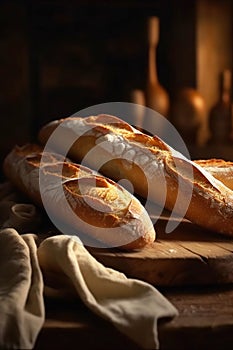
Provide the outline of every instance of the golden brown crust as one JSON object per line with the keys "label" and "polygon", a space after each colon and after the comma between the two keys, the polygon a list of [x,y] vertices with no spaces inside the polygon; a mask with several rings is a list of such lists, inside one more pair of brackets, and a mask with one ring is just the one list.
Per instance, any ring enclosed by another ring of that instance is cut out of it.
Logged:
{"label": "golden brown crust", "polygon": [[[115,180],[128,179],[133,185],[136,192],[146,198],[149,191],[150,199],[160,204],[164,204],[162,199],[165,195],[165,207],[170,210],[176,209],[177,213],[182,212],[183,203],[187,202],[187,193],[190,197],[185,217],[199,225],[229,235],[233,235],[233,193],[221,182],[217,180],[196,163],[190,161],[172,149],[159,138],[140,133],[123,121],[108,115],[101,115],[84,118],[74,117],[55,121],[43,127],[39,134],[39,141],[45,144],[55,129],[60,131],[60,136],[54,142],[53,146],[56,150],[64,151],[63,143],[59,140],[76,135],[76,138],[68,153],[70,157],[79,162],[85,162],[89,167],[99,170],[105,175]],[[103,164],[100,168],[100,159]]]}
{"label": "golden brown crust", "polygon": [[213,176],[217,179],[221,181],[224,185],[233,190],[233,162],[220,159],[217,159],[213,158],[215,159],[195,160],[195,163],[201,166]]}
{"label": "golden brown crust", "polygon": [[[29,196],[33,201],[42,206],[46,201],[46,206],[52,214],[66,222],[71,227],[75,228],[92,237],[111,247],[116,246],[121,246],[126,249],[136,249],[141,248],[153,242],[155,238],[155,233],[153,225],[147,213],[139,201],[126,190],[111,180],[97,174],[89,168],[62,160],[60,155],[47,152],[42,152],[42,149],[35,145],[27,145],[23,147],[15,147],[4,160],[4,170],[7,177],[22,191]],[[65,194],[59,193],[57,187],[60,183]],[[64,204],[65,198],[68,204],[68,211],[65,209]],[[38,182],[41,175],[42,181]],[[74,217],[70,212],[75,213]]]}

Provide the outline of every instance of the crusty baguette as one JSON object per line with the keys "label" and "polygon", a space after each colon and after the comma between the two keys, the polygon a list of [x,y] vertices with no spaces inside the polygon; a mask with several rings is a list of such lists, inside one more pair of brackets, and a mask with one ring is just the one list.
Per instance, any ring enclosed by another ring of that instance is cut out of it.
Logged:
{"label": "crusty baguette", "polygon": [[217,179],[221,181],[223,184],[233,190],[233,162],[220,159],[204,159],[200,160],[195,160],[194,162],[205,169],[207,171],[213,176]]}
{"label": "crusty baguette", "polygon": [[122,120],[116,117],[107,115],[99,115],[84,118],[72,117],[51,122],[41,129],[38,136],[41,143],[46,144],[60,152],[65,152],[71,139],[72,143],[68,153],[71,158],[101,172],[105,175],[115,180],[126,178],[133,184],[135,192],[144,197],[156,202],[170,210],[174,210],[200,226],[233,236],[233,192],[222,183],[212,176],[201,167],[174,150],[156,136],[152,137],[138,131]]}
{"label": "crusty baguette", "polygon": [[[4,161],[4,171],[6,175],[18,188],[29,196],[35,202],[40,205],[45,205],[51,215],[58,220],[63,222],[78,233],[82,233],[100,242],[99,246],[120,247],[127,249],[138,249],[153,242],[155,238],[155,231],[152,223],[145,209],[139,201],[135,197],[122,187],[111,180],[99,175],[91,169],[69,162],[61,162],[62,156],[48,152],[44,152],[36,146],[30,145],[26,145],[22,147],[15,147],[7,156]],[[59,183],[63,191],[59,192]],[[68,202],[68,208],[64,203]]]}

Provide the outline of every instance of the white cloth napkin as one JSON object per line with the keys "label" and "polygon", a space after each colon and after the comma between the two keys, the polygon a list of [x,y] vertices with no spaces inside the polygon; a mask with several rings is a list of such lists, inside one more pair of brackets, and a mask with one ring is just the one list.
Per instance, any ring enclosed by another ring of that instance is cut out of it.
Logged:
{"label": "white cloth napkin", "polygon": [[[9,349],[29,349],[33,348],[38,334],[43,325],[44,315],[43,286],[46,293],[55,296],[67,296],[80,297],[89,309],[101,317],[109,321],[120,331],[126,335],[143,348],[158,349],[159,345],[157,326],[158,319],[177,316],[178,312],[171,303],[152,286],[139,280],[129,279],[123,274],[100,264],[83,246],[77,237],[60,235],[44,239],[36,252],[35,236],[31,234],[20,236],[15,229],[22,233],[38,225],[38,214],[33,205],[29,204],[21,204],[21,199],[9,183],[0,184],[0,227],[13,227],[0,230],[0,348]],[[41,269],[43,273],[44,283],[42,279]]]}
{"label": "white cloth napkin", "polygon": [[38,249],[38,256],[40,265],[47,283],[56,286],[59,290],[59,284],[63,291],[65,287],[70,290],[72,284],[76,292],[89,309],[98,315],[114,324],[114,326],[143,348],[152,349],[159,349],[159,344],[157,326],[158,319],[165,317],[173,317],[179,314],[171,303],[152,286],[144,282],[133,279],[129,279],[123,274],[112,269],[105,267],[96,260],[83,246],[75,237],[61,235],[48,238],[42,242]]}
{"label": "white cloth napkin", "polygon": [[6,219],[2,225],[2,228],[10,228],[10,227],[14,228],[20,232],[21,233],[23,233],[33,231],[39,227],[40,221],[40,216],[36,208],[33,204],[23,203],[13,203],[9,206],[8,210],[9,210],[7,221]]}
{"label": "white cloth napkin", "polygon": [[21,236],[13,229],[5,229],[0,231],[0,349],[32,349],[35,343],[38,334],[44,322],[43,282],[41,271],[39,266],[36,252],[37,248],[35,243],[34,236],[30,234]]}
{"label": "white cloth napkin", "polygon": [[37,229],[41,221],[41,217],[37,209],[33,204],[29,203],[22,203],[22,197],[19,193],[15,192],[15,190],[10,183],[6,182],[1,184],[0,185],[0,228],[13,228],[22,233],[28,232],[32,232]]}

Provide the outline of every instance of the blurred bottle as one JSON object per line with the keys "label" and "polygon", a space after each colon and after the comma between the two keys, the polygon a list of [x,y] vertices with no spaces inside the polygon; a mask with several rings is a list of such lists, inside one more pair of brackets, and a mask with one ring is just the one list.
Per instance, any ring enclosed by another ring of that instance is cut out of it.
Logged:
{"label": "blurred bottle", "polygon": [[219,98],[216,104],[211,108],[209,116],[209,125],[211,136],[210,143],[226,143],[230,141],[231,135],[232,124],[231,117],[231,70],[224,70],[220,77],[220,81]]}
{"label": "blurred bottle", "polygon": [[230,139],[233,143],[233,102],[232,100],[231,107],[231,128]]}
{"label": "blurred bottle", "polygon": [[148,73],[146,91],[146,104],[149,108],[153,109],[162,115],[166,117],[168,116],[169,106],[169,98],[168,94],[164,88],[160,83],[158,79],[157,70],[156,53],[157,47],[159,40],[159,17],[150,17],[148,21],[148,42],[149,46],[148,51]]}
{"label": "blurred bottle", "polygon": [[139,129],[143,127],[143,119],[145,111],[144,107],[145,105],[145,96],[143,91],[139,89],[135,89],[131,91],[131,96],[130,96],[132,104],[133,102],[134,104],[134,126],[139,128]]}
{"label": "blurred bottle", "polygon": [[202,146],[205,144],[208,137],[207,122],[207,112],[205,100],[202,96],[197,90],[193,88],[188,87],[182,89],[178,91],[172,103],[171,110],[171,121],[186,143],[186,144]]}

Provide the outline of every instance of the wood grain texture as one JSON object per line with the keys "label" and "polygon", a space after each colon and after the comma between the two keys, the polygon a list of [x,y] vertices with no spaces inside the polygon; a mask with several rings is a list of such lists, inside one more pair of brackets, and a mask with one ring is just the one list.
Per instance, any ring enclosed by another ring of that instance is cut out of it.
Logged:
{"label": "wood grain texture", "polygon": [[[158,324],[159,337],[161,350],[197,350],[207,350],[232,349],[233,337],[233,285],[227,285],[229,286],[184,288],[169,288],[161,289],[161,291],[177,308],[180,315],[172,320],[164,320]],[[115,350],[121,349],[138,350],[140,348],[118,331],[110,324],[96,316],[82,304],[80,300],[62,300],[46,299],[46,320],[43,328],[38,337],[35,349],[66,349],[70,348],[87,349]]]}
{"label": "wood grain texture", "polygon": [[[165,229],[167,222],[166,216],[156,223],[158,239],[152,247],[135,252],[123,252],[115,250],[99,250],[89,249],[100,260],[104,260],[107,266],[114,265],[118,270],[122,270],[130,275],[135,274],[143,280],[152,280],[156,286],[162,293],[179,311],[179,316],[171,320],[163,320],[159,322],[158,327],[160,346],[160,350],[207,350],[231,349],[233,341],[233,284],[227,283],[232,277],[232,263],[233,241],[215,233],[206,231],[184,220],[172,234],[166,234]],[[56,348],[61,349],[73,348],[98,350],[116,350],[120,349],[137,350],[141,349],[117,330],[112,325],[93,314],[78,298],[69,300],[45,298],[46,314],[45,324],[38,337],[35,350]],[[195,284],[195,286],[185,286],[185,284]]]}
{"label": "wood grain texture", "polygon": [[96,259],[105,265],[116,269],[126,274],[128,277],[140,279],[157,286],[205,285],[224,283],[233,283],[233,240],[224,237],[220,235],[203,229],[194,225],[187,221],[181,222],[176,230],[169,234],[165,233],[166,218],[156,223],[157,239],[151,247],[139,251],[127,252],[122,252],[115,249],[110,250],[102,249],[89,248],[89,250]]}

